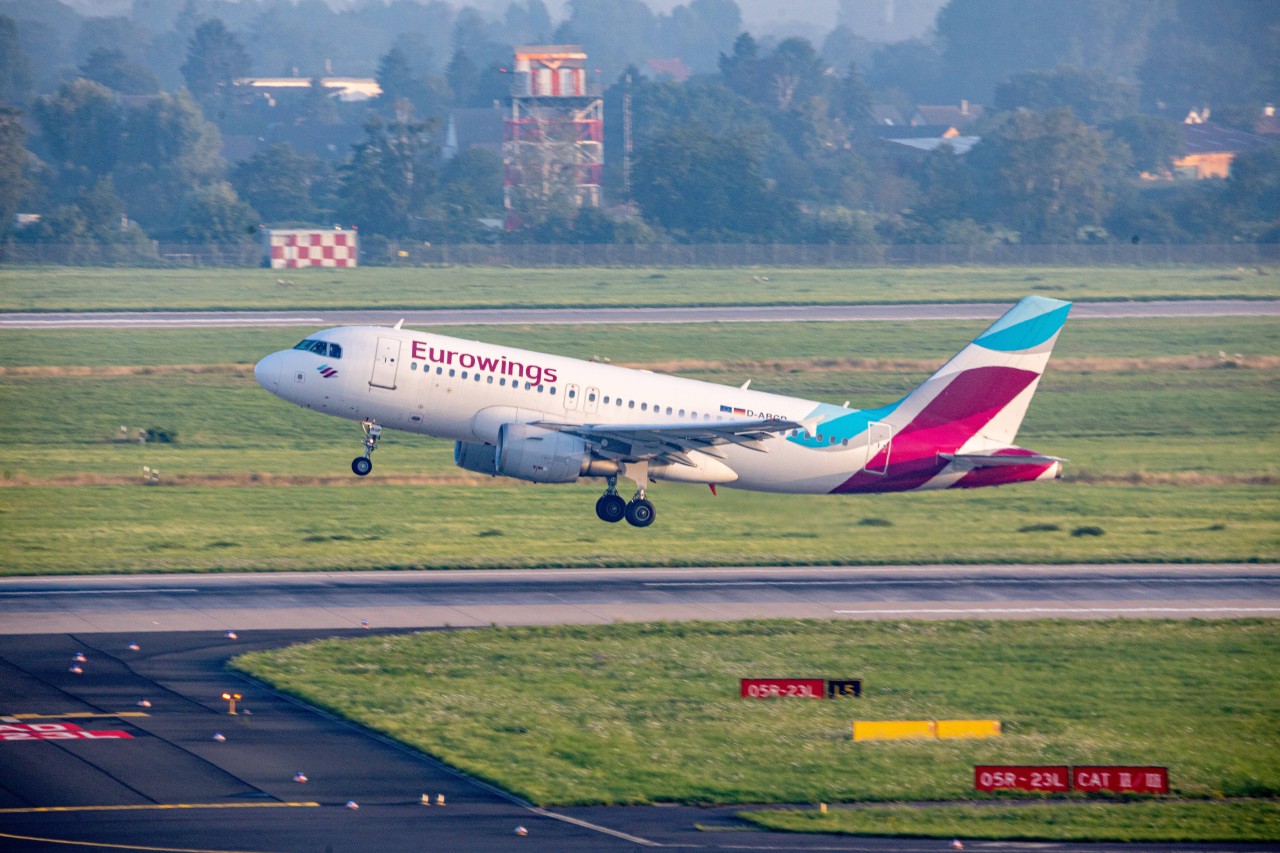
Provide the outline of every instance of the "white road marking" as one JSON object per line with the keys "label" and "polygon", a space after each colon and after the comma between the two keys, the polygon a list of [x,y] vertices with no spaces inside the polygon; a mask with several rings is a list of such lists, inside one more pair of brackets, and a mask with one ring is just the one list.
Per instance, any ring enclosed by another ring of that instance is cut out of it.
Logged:
{"label": "white road marking", "polygon": [[[918,585],[932,584],[949,585],[972,584],[990,585],[1007,584],[1013,585],[1038,584],[1087,584],[1174,583],[1179,584],[1202,583],[1229,583],[1233,578],[1095,578],[1091,577],[1071,578],[1039,578],[1029,575],[1016,578],[983,578],[973,577],[951,578],[914,578],[905,576],[900,579],[838,580],[774,581],[691,581],[645,582],[643,586],[656,587],[759,587],[782,586],[831,586]],[[1254,577],[1240,579],[1255,584],[1259,579]]]}
{"label": "white road marking", "polygon": [[73,595],[137,595],[160,594],[193,593],[201,592],[196,588],[157,588],[150,589],[64,590],[30,591],[0,591],[0,597],[41,596],[39,597],[58,595],[68,596]]}

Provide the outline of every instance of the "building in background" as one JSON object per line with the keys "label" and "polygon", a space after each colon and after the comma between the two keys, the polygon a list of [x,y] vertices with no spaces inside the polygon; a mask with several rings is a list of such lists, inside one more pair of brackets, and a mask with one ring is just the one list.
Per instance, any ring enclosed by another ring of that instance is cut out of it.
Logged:
{"label": "building in background", "polygon": [[291,269],[315,267],[356,267],[358,257],[358,231],[334,228],[330,229],[263,229],[264,265],[274,269]]}
{"label": "building in background", "polygon": [[603,172],[603,103],[599,84],[588,77],[585,51],[577,45],[516,46],[510,112],[504,123],[503,151],[505,227],[511,231],[535,219],[571,214],[574,209],[601,207]]}

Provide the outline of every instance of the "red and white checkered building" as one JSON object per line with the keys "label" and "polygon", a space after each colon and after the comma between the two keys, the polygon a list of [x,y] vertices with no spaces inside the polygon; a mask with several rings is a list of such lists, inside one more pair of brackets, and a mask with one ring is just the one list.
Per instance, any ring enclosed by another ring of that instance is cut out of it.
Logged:
{"label": "red and white checkered building", "polygon": [[266,263],[273,269],[291,269],[313,267],[357,267],[358,245],[358,233],[353,230],[311,229],[263,229]]}

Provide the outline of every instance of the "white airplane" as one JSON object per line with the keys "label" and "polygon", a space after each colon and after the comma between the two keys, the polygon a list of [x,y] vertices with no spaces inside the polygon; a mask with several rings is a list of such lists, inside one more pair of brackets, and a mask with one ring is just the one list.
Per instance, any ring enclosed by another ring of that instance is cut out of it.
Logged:
{"label": "white airplane", "polygon": [[[254,377],[265,389],[303,408],[364,423],[365,451],[350,466],[356,475],[366,476],[383,427],[455,440],[455,464],[467,470],[542,483],[570,483],[582,477],[603,477],[608,485],[595,506],[599,519],[644,527],[654,522],[654,505],[645,497],[651,481],[662,480],[783,493],[862,493],[989,486],[1059,477],[1064,460],[1017,447],[1012,443],[1071,306],[1070,302],[1034,296],[1024,298],[916,389],[896,403],[867,411],[763,392],[660,374],[395,327],[356,326],[328,329],[260,360]],[[629,502],[616,492],[619,476],[634,481],[638,490]]]}

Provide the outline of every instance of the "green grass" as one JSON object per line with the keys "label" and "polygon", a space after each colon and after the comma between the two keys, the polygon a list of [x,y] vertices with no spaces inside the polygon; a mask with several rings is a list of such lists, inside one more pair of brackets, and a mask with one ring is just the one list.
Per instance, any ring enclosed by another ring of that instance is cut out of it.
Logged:
{"label": "green grass", "polygon": [[818,269],[770,268],[764,276],[759,269],[650,269],[364,268],[349,270],[299,271],[228,269],[159,270],[5,266],[0,311],[354,308],[508,307],[737,304],[795,304],[1015,300],[1031,292],[1070,299],[1275,298],[1277,273],[1259,274],[1230,267],[1136,269],[1127,267],[968,267]]}
{"label": "green grass", "polygon": [[[496,629],[329,641],[239,657],[233,664],[294,695],[396,738],[538,803],[795,803],[1010,798],[1012,794],[984,795],[971,789],[973,764],[1157,764],[1169,767],[1171,789],[1183,798],[1280,796],[1280,685],[1273,676],[1280,663],[1280,633],[1276,621],[1126,621],[960,622],[765,621]],[[851,742],[851,720],[999,718],[1005,733],[996,740]],[[738,678],[781,675],[863,678],[864,698],[835,701],[753,701],[738,699]]]}
{"label": "green grass", "polygon": [[1053,841],[1174,842],[1187,841],[1280,841],[1280,802],[1259,801],[1193,802],[1064,803],[1051,805],[922,807],[905,805],[831,809],[824,816],[815,809],[742,811],[739,817],[765,828],[786,831],[861,835],[980,839],[1011,839]]}
{"label": "green grass", "polygon": [[[960,493],[938,492],[861,497],[787,496],[721,490],[717,499],[702,487],[659,485],[650,492],[657,504],[658,522],[645,530],[597,522],[591,510],[600,488],[592,483],[548,489],[505,484],[413,486],[371,483],[341,487],[270,487],[270,477],[258,485],[144,487],[139,465],[136,485],[0,487],[0,575],[102,572],[147,572],[593,566],[1141,562],[1266,562],[1280,559],[1276,522],[1280,507],[1275,491],[1254,486],[1114,486],[1039,484]],[[1078,527],[1101,527],[1102,536],[1071,536]],[[157,453],[150,460],[168,478],[172,470]],[[1060,530],[1022,532],[1023,528],[1051,523]],[[869,517],[889,520],[888,528],[860,523]],[[312,537],[339,534],[348,539],[318,543]]]}
{"label": "green grass", "polygon": [[[913,323],[885,322],[710,323],[698,324],[449,326],[433,329],[443,335],[487,341],[581,358],[606,357],[618,364],[653,364],[677,359],[690,362],[769,363],[788,360],[885,359],[942,363],[982,331],[983,321],[933,321]],[[193,329],[0,331],[0,365],[8,367],[95,365],[251,365],[267,353],[291,346],[312,330],[304,327],[296,329]],[[1069,320],[1053,358],[1144,358],[1187,355],[1216,356],[1219,351],[1249,355],[1280,355],[1280,320],[1271,317]]]}
{"label": "green grass", "polygon": [[[1193,364],[1120,366],[1094,361],[1142,355],[1179,358],[1227,350],[1261,358],[1280,354],[1280,322],[1247,318],[1234,320],[1124,321],[1070,324],[1020,435],[1022,444],[1068,458],[1067,481],[976,492],[848,497],[775,496],[657,484],[658,524],[644,531],[600,525],[590,515],[599,484],[537,489],[469,474],[453,467],[451,443],[396,433],[386,436],[370,481],[355,481],[347,467],[359,444],[354,424],[302,411],[262,391],[242,365],[285,340],[280,330],[0,333],[0,362],[37,371],[0,375],[0,405],[9,428],[0,433],[0,573],[260,569],[724,563],[1235,560],[1273,560],[1279,558],[1280,367],[1222,370]],[[973,323],[815,325],[675,326],[488,329],[497,340],[507,330],[552,350],[625,341],[650,365],[676,351],[692,355],[682,374],[737,384],[750,375],[758,388],[871,407],[896,399],[974,333]],[[905,368],[882,370],[826,361],[820,356],[850,339],[858,350],[911,358]],[[116,443],[120,426],[176,431],[176,444]],[[331,526],[354,539],[320,547],[307,538]],[[770,353],[768,358],[739,367],[728,362],[740,353]],[[143,487],[143,465],[160,470],[163,486]],[[1102,527],[1103,537],[1071,537],[1077,527]],[[143,365],[141,372],[101,375],[117,365]],[[167,370],[171,363],[206,365],[193,372]],[[98,375],[72,375],[76,365],[93,365]],[[919,536],[922,529],[946,529],[944,538]],[[865,518],[885,518],[892,527],[868,527]],[[1060,531],[1018,531],[1051,523]]]}

